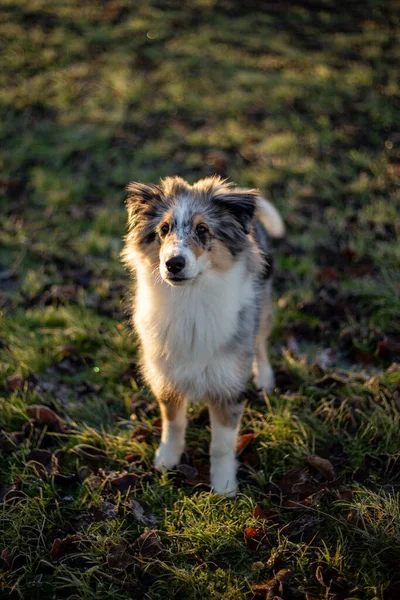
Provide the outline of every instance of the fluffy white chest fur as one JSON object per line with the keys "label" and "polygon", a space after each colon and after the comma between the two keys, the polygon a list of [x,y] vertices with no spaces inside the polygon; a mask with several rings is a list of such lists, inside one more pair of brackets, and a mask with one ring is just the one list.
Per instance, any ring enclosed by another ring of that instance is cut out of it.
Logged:
{"label": "fluffy white chest fur", "polygon": [[254,301],[255,293],[251,276],[246,273],[246,264],[239,260],[230,270],[222,274],[207,272],[199,281],[185,287],[172,287],[164,282],[157,281],[147,270],[137,269],[137,291],[135,315],[135,326],[143,342],[144,360],[147,372],[156,388],[164,388],[167,382],[191,399],[202,399],[208,394],[217,394],[228,389],[234,391],[242,385],[239,374],[238,357],[229,351],[228,343],[238,329],[239,313],[242,307]]}

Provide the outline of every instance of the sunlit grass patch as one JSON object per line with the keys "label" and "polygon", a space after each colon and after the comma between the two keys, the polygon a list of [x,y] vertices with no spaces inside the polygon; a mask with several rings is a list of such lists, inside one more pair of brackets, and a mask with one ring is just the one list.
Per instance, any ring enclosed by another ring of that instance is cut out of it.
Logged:
{"label": "sunlit grass patch", "polygon": [[[398,112],[400,55],[395,33],[399,16],[394,3],[311,7],[296,2],[285,8],[196,1],[191,4],[145,2],[25,4],[10,0],[4,5],[0,33],[3,58],[0,79],[1,148],[0,215],[0,596],[6,598],[163,598],[252,598],[255,584],[267,585],[283,568],[292,571],[287,586],[261,593],[293,599],[342,597],[387,600],[399,597],[399,370],[398,201],[399,165]],[[128,279],[119,259],[125,227],[124,187],[131,179],[156,183],[162,176],[178,174],[192,181],[216,172],[245,186],[258,187],[283,213],[288,233],[275,252],[275,318],[270,350],[277,383],[274,392],[265,398],[249,384],[239,457],[240,495],[232,502],[217,497],[208,490],[210,426],[203,406],[192,404],[182,473],[156,473],[151,466],[160,435],[157,405],[139,375],[137,342],[129,323]],[[147,528],[155,531],[163,552],[151,557],[134,545]],[[118,544],[126,545],[134,563],[117,570],[108,556]],[[334,479],[327,479],[307,462],[311,456],[330,462]],[[246,541],[245,528],[253,528],[263,542],[255,549]],[[31,411],[33,404],[52,411],[46,423]],[[295,491],[283,493],[278,486],[289,472]],[[256,503],[269,517],[257,518]],[[57,544],[69,551],[60,557]]]}

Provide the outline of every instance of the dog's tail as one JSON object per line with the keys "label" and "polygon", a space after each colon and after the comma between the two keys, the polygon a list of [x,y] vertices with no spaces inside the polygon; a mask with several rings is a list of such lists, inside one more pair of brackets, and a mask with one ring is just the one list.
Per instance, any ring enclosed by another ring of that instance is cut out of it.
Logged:
{"label": "dog's tail", "polygon": [[256,216],[265,228],[270,236],[274,238],[282,238],[285,233],[285,226],[282,218],[277,209],[267,200],[259,195],[257,202]]}

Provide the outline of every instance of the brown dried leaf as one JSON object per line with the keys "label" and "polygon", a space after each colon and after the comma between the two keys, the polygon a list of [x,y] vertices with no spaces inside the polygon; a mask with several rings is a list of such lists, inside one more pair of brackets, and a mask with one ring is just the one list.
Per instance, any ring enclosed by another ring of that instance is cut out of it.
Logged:
{"label": "brown dried leaf", "polygon": [[312,455],[304,460],[306,463],[314,468],[329,481],[333,481],[336,477],[335,471],[332,464],[329,460],[321,458],[316,455]]}
{"label": "brown dried leaf", "polygon": [[253,513],[253,518],[260,520],[266,520],[268,523],[282,525],[284,522],[282,516],[278,511],[272,510],[265,510],[258,504],[256,504]]}
{"label": "brown dried leaf", "polygon": [[192,481],[196,480],[198,473],[197,469],[189,465],[183,464],[179,464],[175,469],[175,473],[182,476],[184,479]]}
{"label": "brown dried leaf", "polygon": [[132,546],[132,549],[142,558],[146,558],[155,557],[159,555],[163,552],[163,547],[159,539],[158,534],[156,530],[146,529],[144,533],[139,536]]}
{"label": "brown dried leaf", "polygon": [[161,417],[157,417],[153,419],[152,424],[153,427],[160,430],[161,432],[162,424],[162,419]]}
{"label": "brown dried leaf", "polygon": [[93,489],[97,489],[101,487],[105,481],[102,477],[94,475],[95,476],[88,477],[86,481],[87,484]]}
{"label": "brown dried leaf", "polygon": [[131,547],[125,542],[117,544],[110,543],[109,548],[107,555],[107,564],[109,568],[117,571],[121,571],[125,570],[130,566],[135,563],[136,559],[134,555],[130,550]]}
{"label": "brown dried leaf", "polygon": [[291,499],[298,501],[304,500],[309,496],[318,491],[320,488],[315,481],[311,480],[309,475],[308,468],[303,468],[299,469],[292,469],[286,473],[277,485],[280,489],[283,495]]}
{"label": "brown dried leaf", "polygon": [[58,432],[64,431],[64,426],[63,422],[59,416],[53,411],[49,407],[41,405],[32,405],[27,407],[26,411],[29,417],[31,417],[34,421],[34,425],[40,427],[47,426],[49,430],[53,431]]}
{"label": "brown dried leaf", "polygon": [[142,455],[138,453],[128,453],[123,459],[129,463],[138,462],[140,462],[142,458]]}
{"label": "brown dried leaf", "polygon": [[110,483],[113,489],[118,491],[122,493],[125,493],[132,489],[136,486],[140,476],[134,473],[123,472],[120,476],[114,477],[110,479]]}
{"label": "brown dried leaf", "polygon": [[320,584],[324,586],[325,586],[325,584],[323,576],[323,567],[322,565],[318,565],[315,572],[315,577]]}
{"label": "brown dried leaf", "polygon": [[0,559],[0,565],[3,570],[8,570],[11,568],[12,562],[12,557],[10,552],[7,547],[1,552]]}
{"label": "brown dried leaf", "polygon": [[290,589],[287,583],[293,574],[291,570],[287,569],[281,569],[274,577],[264,582],[253,585],[252,589],[255,595],[253,598],[269,600],[280,599],[284,600],[290,595]]}
{"label": "brown dried leaf", "polygon": [[236,452],[236,456],[239,456],[251,442],[256,436],[252,433],[248,433],[240,436],[239,435],[237,439]]}
{"label": "brown dried leaf", "polygon": [[80,534],[76,534],[65,538],[57,538],[54,540],[50,554],[53,560],[58,561],[69,555],[73,555],[78,554],[84,551],[85,547],[84,543],[87,539],[84,535]]}
{"label": "brown dried leaf", "polygon": [[43,449],[35,449],[30,452],[27,456],[27,462],[32,461],[41,464],[47,471],[52,473],[56,473],[58,469],[58,462],[57,460],[50,451]]}
{"label": "brown dried leaf", "polygon": [[253,551],[258,550],[263,550],[269,547],[269,541],[265,529],[261,527],[253,528],[255,527],[247,527],[244,531],[244,540],[246,545],[248,549]]}

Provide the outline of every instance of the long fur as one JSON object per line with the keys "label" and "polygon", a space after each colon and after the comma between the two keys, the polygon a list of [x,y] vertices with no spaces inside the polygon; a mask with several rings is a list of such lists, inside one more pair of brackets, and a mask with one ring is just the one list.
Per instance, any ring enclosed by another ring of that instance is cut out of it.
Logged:
{"label": "long fur", "polygon": [[[159,470],[176,466],[183,450],[186,421],[186,402],[194,399],[208,402],[212,424],[211,461],[211,481],[215,492],[234,496],[237,490],[234,445],[243,409],[242,395],[253,366],[257,384],[266,389],[273,387],[273,375],[265,348],[271,321],[270,297],[272,262],[267,233],[276,236],[285,229],[278,212],[254,190],[243,190],[217,177],[202,180],[191,186],[181,178],[167,178],[158,185],[130,184],[128,191],[129,228],[123,255],[124,263],[136,274],[136,289],[133,305],[134,325],[141,341],[142,367],[145,378],[159,402],[163,418],[162,440],[154,463]],[[177,255],[184,266],[177,271],[171,262]]]}
{"label": "long fur", "polygon": [[285,226],[282,217],[274,206],[266,199],[260,196],[257,200],[257,210],[256,215],[265,228],[269,235],[274,238],[282,238],[285,233]]}

